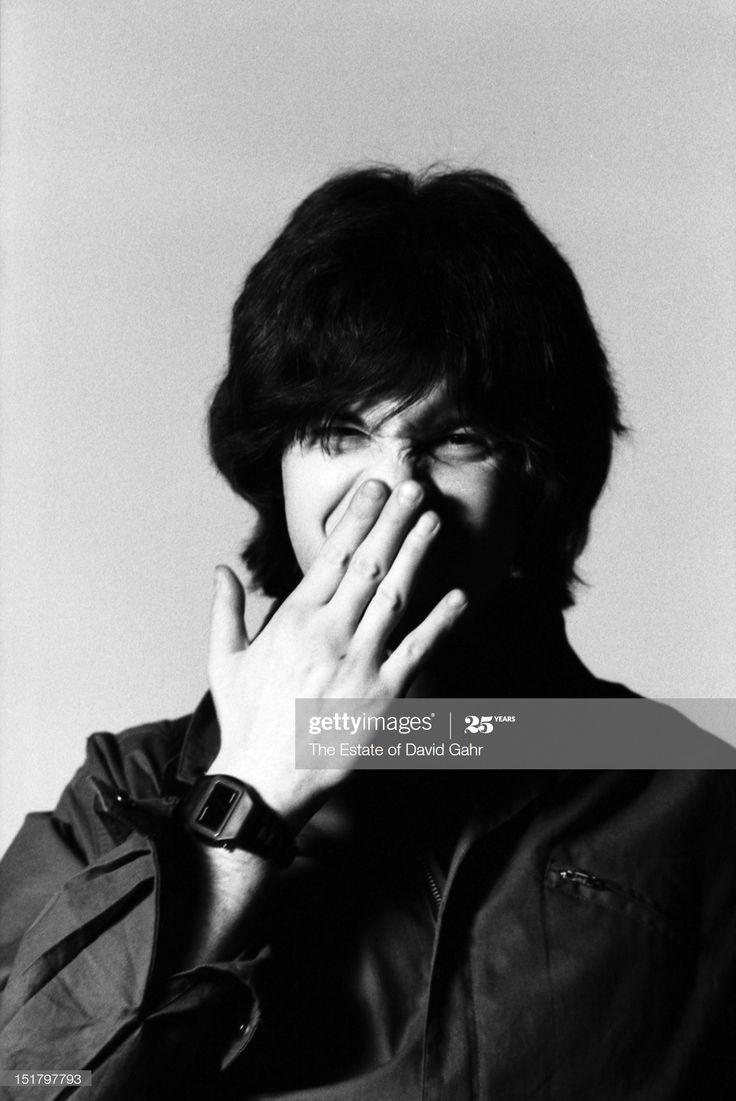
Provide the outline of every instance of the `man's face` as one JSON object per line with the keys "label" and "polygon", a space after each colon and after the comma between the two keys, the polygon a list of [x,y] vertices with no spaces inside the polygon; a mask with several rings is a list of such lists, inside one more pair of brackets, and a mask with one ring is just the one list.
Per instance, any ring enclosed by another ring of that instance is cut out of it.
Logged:
{"label": "man's face", "polygon": [[413,478],[426,489],[422,508],[437,511],[442,523],[441,531],[416,581],[417,606],[424,611],[454,586],[462,587],[474,601],[486,599],[510,571],[515,540],[516,514],[514,486],[488,433],[462,416],[445,391],[437,389],[398,413],[390,400],[365,409],[356,405],[322,435],[317,424],[302,443],[293,443],[283,455],[282,470],[287,527],[299,568],[306,573],[329,534],[340,520],[357,488],[368,479],[377,479],[392,489],[399,483]]}

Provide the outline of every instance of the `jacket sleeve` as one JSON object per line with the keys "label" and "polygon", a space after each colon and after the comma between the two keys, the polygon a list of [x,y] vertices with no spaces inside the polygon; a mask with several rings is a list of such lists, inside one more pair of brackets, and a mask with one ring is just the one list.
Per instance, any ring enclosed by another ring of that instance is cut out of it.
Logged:
{"label": "jacket sleeve", "polygon": [[[258,1020],[258,1005],[251,983],[254,961],[244,959],[198,967],[152,986],[160,912],[160,846],[156,839],[123,824],[107,811],[102,791],[120,792],[164,816],[172,800],[160,794],[164,760],[176,737],[175,723],[137,729],[117,738],[102,733],[89,739],[86,762],[66,788],[54,814],[31,814],[0,865],[0,1065],[7,1081],[8,1071],[92,1070],[92,1088],[83,1090],[87,1099],[158,1096],[176,1086],[177,1077],[192,1084],[196,1073],[206,1076],[228,1065],[247,1044]],[[60,1097],[65,1089],[50,1088],[43,1097]],[[153,739],[157,753],[142,751]],[[4,1097],[17,1096],[6,1083]]]}

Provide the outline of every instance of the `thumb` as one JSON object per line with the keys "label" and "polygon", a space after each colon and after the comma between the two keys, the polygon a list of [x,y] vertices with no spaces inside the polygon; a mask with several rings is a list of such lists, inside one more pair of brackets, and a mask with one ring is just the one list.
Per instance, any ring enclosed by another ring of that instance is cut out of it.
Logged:
{"label": "thumb", "polygon": [[215,571],[215,581],[211,612],[211,620],[209,658],[210,666],[220,658],[242,651],[247,647],[248,643],[244,622],[245,602],[245,593],[243,587],[233,571],[226,566],[218,565]]}

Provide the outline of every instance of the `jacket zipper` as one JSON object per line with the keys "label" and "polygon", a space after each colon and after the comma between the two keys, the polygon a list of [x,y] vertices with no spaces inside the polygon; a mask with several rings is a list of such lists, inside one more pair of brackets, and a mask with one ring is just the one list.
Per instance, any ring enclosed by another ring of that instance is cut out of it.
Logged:
{"label": "jacket zipper", "polygon": [[435,878],[425,858],[420,853],[419,859],[430,894],[435,917],[437,917],[442,900],[442,894]]}

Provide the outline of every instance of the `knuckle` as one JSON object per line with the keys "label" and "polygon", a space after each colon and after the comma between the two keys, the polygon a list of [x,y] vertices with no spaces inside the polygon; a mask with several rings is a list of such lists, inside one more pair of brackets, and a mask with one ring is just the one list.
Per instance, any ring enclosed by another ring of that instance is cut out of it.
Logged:
{"label": "knuckle", "polygon": [[351,570],[358,575],[361,579],[375,581],[380,580],[384,575],[384,570],[381,564],[376,559],[364,554],[358,554],[353,557],[351,564]]}
{"label": "knuckle", "polygon": [[404,595],[401,592],[382,583],[377,589],[376,594],[386,604],[389,611],[393,613],[398,613],[402,611],[405,605]]}
{"label": "knuckle", "polygon": [[360,652],[347,646],[341,660],[341,671],[350,676],[360,670],[361,670],[365,662],[364,655]]}
{"label": "knuckle", "polygon": [[323,551],[323,559],[329,565],[341,569],[346,569],[350,561],[350,552],[345,546],[337,544],[335,545],[326,544]]}
{"label": "knuckle", "polygon": [[406,648],[406,657],[412,664],[417,663],[422,661],[426,655],[427,651],[427,647],[425,642],[419,639],[413,639],[408,642]]}

